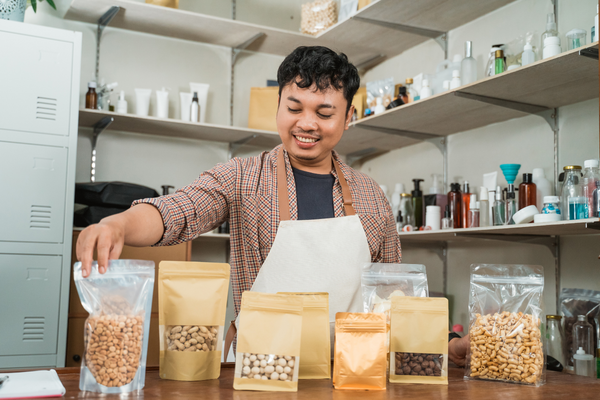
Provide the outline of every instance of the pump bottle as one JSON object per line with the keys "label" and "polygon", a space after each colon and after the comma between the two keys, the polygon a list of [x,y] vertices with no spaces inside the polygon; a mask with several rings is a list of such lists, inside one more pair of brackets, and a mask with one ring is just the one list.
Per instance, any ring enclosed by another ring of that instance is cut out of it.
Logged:
{"label": "pump bottle", "polygon": [[121,91],[119,97],[117,105],[117,113],[126,114],[127,112],[127,106],[128,108],[127,102],[125,99],[125,95],[124,91]]}
{"label": "pump bottle", "polygon": [[470,206],[470,196],[469,185],[468,181],[465,181],[463,187],[461,207],[461,228],[465,228],[469,227],[468,222]]}
{"label": "pump bottle", "polygon": [[415,228],[420,228],[423,224],[423,194],[420,188],[420,183],[424,179],[413,179],[414,189],[411,193],[412,194],[413,208],[415,219]]}
{"label": "pump bottle", "polygon": [[495,196],[495,201],[492,208],[493,220],[493,225],[498,226],[505,225],[506,221],[505,204],[503,200],[503,193],[501,187],[497,185]]}

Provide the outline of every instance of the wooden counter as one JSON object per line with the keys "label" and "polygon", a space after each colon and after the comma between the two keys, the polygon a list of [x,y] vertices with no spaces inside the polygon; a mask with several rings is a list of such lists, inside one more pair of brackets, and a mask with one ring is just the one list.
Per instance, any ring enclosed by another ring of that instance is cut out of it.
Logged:
{"label": "wooden counter", "polygon": [[[146,385],[142,392],[130,394],[127,399],[141,398],[150,399],[158,398],[183,400],[188,399],[217,399],[221,400],[232,399],[240,400],[253,399],[307,399],[311,400],[332,399],[390,399],[394,398],[415,399],[490,400],[494,399],[511,400],[538,400],[558,399],[563,400],[600,399],[600,380],[571,375],[565,373],[547,372],[547,384],[537,388],[505,383],[463,380],[464,369],[450,368],[449,386],[405,384],[388,384],[387,390],[375,392],[338,390],[333,389],[331,380],[300,380],[298,393],[234,391],[232,387],[234,370],[231,363],[223,366],[220,380],[196,382],[183,382],[163,380],[158,377],[158,371],[155,367],[147,371]],[[79,369],[73,368],[57,370],[67,391],[64,399],[118,399],[119,395],[107,395],[89,392],[81,393],[79,389]]]}

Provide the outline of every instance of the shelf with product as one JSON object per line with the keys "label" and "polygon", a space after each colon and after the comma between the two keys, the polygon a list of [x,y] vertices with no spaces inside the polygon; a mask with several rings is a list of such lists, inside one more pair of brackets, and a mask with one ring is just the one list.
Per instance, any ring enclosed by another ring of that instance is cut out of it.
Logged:
{"label": "shelf with product", "polygon": [[322,45],[344,52],[355,65],[367,66],[399,54],[431,38],[437,39],[445,46],[445,33],[508,4],[515,0],[490,0],[486,1],[458,0],[452,2],[400,0],[384,0],[374,1],[346,20],[338,23],[316,36],[192,12],[125,0],[73,0],[63,18],[95,24],[114,5],[124,10],[111,21],[111,27],[235,48],[250,41],[246,50],[284,56],[300,45]]}

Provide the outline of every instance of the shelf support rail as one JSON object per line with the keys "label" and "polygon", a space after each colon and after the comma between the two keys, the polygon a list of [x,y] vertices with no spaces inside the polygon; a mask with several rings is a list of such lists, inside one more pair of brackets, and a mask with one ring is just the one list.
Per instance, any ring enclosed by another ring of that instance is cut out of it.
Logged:
{"label": "shelf support rail", "polygon": [[353,16],[352,19],[362,22],[382,26],[388,28],[397,30],[411,34],[422,36],[434,39],[440,46],[444,52],[446,60],[448,49],[448,36],[447,32],[438,31],[419,27],[390,22],[376,19],[357,16]]}
{"label": "shelf support rail", "polygon": [[97,83],[99,79],[100,50],[101,37],[104,29],[112,20],[119,12],[122,8],[118,6],[112,6],[108,11],[104,13],[102,17],[98,20],[97,27],[97,43],[96,56],[95,75],[95,79]]}
{"label": "shelf support rail", "polygon": [[96,154],[96,147],[98,138],[101,133],[111,125],[115,118],[111,117],[104,117],[93,126],[93,134],[91,142],[92,147],[91,156],[91,172],[90,181],[95,183],[96,161],[97,161]]}
{"label": "shelf support rail", "polygon": [[346,161],[348,165],[353,166],[357,162],[371,156],[378,155],[388,152],[377,148],[371,147],[372,148],[363,149],[346,155]]}

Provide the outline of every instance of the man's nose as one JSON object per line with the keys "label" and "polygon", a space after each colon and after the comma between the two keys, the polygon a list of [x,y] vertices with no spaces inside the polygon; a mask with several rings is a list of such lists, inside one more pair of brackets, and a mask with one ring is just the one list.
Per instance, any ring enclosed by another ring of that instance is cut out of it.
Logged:
{"label": "man's nose", "polygon": [[318,125],[316,120],[316,116],[312,115],[312,113],[308,113],[304,112],[300,117],[297,123],[298,128],[308,132],[310,131],[314,131],[318,129]]}

